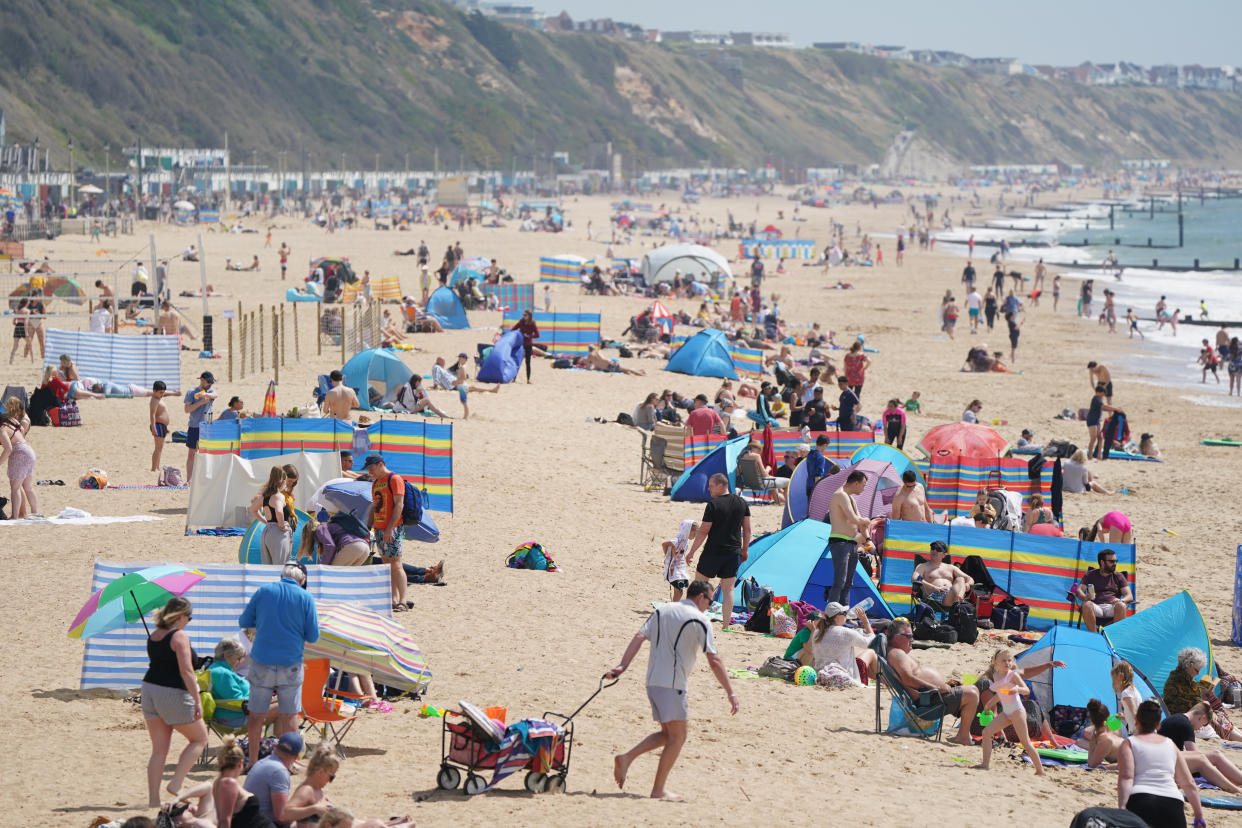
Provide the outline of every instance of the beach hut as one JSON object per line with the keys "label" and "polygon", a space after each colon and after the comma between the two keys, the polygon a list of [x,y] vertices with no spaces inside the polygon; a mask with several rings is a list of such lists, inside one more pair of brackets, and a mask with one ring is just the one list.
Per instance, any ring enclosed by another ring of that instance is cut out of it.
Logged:
{"label": "beach hut", "polygon": [[360,352],[353,357],[343,366],[344,384],[353,389],[357,395],[359,407],[364,410],[372,410],[370,389],[374,387],[381,399],[393,393],[403,384],[408,382],[413,372],[401,359],[391,352],[383,349],[369,349]]}
{"label": "beach hut", "polygon": [[430,295],[427,305],[427,312],[436,318],[444,329],[469,329],[470,325],[463,305],[457,294],[450,288],[441,285]]}
{"label": "beach hut", "polygon": [[512,330],[503,334],[487,354],[476,376],[480,382],[509,383],[515,379],[524,357],[523,337],[520,331]]}
{"label": "beach hut", "polygon": [[678,270],[685,278],[713,284],[719,275],[732,277],[727,258],[711,248],[695,244],[669,244],[657,248],[644,255],[641,266],[641,273],[645,283],[650,286],[660,282],[671,282]]}
{"label": "beach hut", "polygon": [[[770,588],[774,595],[807,602],[822,610],[826,604],[825,591],[834,584],[832,557],[828,549],[831,527],[819,520],[802,520],[774,533],[764,535],[751,542],[747,559],[740,568],[737,576],[739,585],[735,601],[741,605],[740,582],[752,576],[762,586]],[[895,616],[860,563],[855,570],[849,596],[850,606],[870,597],[874,604],[868,611],[869,616],[891,619]]]}
{"label": "beach hut", "polygon": [[664,370],[696,376],[703,376],[738,379],[738,374],[728,342],[723,332],[717,329],[704,329],[689,339],[670,357]]}

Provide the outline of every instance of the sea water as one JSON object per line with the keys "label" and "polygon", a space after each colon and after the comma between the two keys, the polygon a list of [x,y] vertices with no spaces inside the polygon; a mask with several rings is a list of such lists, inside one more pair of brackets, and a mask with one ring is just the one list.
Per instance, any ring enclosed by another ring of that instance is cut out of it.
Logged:
{"label": "sea water", "polygon": [[[1135,354],[1118,367],[1156,383],[1183,388],[1194,402],[1222,405],[1242,405],[1240,398],[1227,396],[1228,378],[1223,365],[1218,370],[1222,379],[1219,389],[1210,373],[1205,387],[1197,360],[1204,337],[1214,345],[1217,327],[1179,325],[1175,336],[1169,324],[1158,330],[1154,321],[1156,304],[1163,296],[1168,311],[1200,317],[1200,301],[1205,303],[1210,320],[1229,322],[1229,336],[1242,336],[1242,271],[1232,270],[1233,258],[1242,258],[1242,199],[1205,198],[1202,202],[1182,196],[1184,248],[1165,249],[1119,246],[1123,244],[1177,244],[1177,200],[1156,200],[1154,219],[1148,202],[1099,202],[1075,205],[1070,211],[1031,210],[990,220],[985,226],[963,227],[939,233],[937,246],[964,257],[969,253],[968,238],[983,241],[1034,242],[1039,246],[1011,246],[1005,271],[1018,270],[1033,279],[1034,261],[1046,260],[1050,272],[1062,274],[1061,312],[1075,312],[1081,280],[1095,279],[1093,311],[1100,312],[1105,287],[1116,292],[1117,337],[1128,337],[1125,311],[1133,306],[1146,340],[1134,339]],[[984,285],[990,278],[989,258],[998,249],[994,246],[975,246],[974,260]],[[1111,250],[1123,268],[1119,279],[1111,272],[1087,267],[1102,262]],[[1183,266],[1185,271],[1151,270],[1152,258],[1162,266]],[[1051,301],[1051,277],[1045,281],[1044,305]],[[1202,268],[1223,266],[1227,269],[1191,269],[1197,257]],[[1110,205],[1113,211],[1113,228],[1109,228]]]}

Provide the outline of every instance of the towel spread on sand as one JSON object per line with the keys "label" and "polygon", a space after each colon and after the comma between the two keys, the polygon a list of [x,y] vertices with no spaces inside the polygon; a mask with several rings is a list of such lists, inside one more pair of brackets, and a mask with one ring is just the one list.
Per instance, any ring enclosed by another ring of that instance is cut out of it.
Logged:
{"label": "towel spread on sand", "polygon": [[27,518],[4,521],[0,521],[0,526],[29,526],[52,525],[67,525],[82,526],[121,523],[159,521],[165,518],[146,515],[116,516],[92,516],[86,513],[86,516],[64,517],[59,516],[50,518],[34,519]]}

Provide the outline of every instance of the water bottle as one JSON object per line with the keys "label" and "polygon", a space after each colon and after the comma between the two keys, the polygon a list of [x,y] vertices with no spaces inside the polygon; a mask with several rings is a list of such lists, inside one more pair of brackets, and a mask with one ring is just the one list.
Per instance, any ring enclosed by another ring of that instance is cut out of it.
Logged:
{"label": "water bottle", "polygon": [[849,613],[861,619],[863,613],[864,613],[874,605],[873,599],[869,597],[866,597],[851,609]]}

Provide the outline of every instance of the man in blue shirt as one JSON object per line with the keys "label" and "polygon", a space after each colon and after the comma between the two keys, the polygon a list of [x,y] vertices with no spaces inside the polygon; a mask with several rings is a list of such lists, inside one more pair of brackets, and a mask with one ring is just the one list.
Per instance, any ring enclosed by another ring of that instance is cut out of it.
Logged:
{"label": "man in blue shirt", "polygon": [[279,715],[276,728],[277,735],[296,732],[303,678],[303,645],[319,640],[319,628],[314,599],[305,589],[306,568],[298,563],[288,563],[283,567],[280,580],[260,587],[247,604],[239,618],[239,626],[244,630],[254,630],[249,677],[251,688],[247,726],[250,764],[256,761],[264,718],[271,704],[273,694],[277,694]]}
{"label": "man in blue shirt", "polygon": [[820,479],[829,475],[829,462],[823,453],[829,442],[827,435],[821,434],[817,439],[814,449],[808,453],[805,461],[807,468],[806,493],[809,501],[813,488]]}
{"label": "man in blue shirt", "polygon": [[325,797],[312,805],[300,807],[288,807],[291,789],[291,769],[304,750],[304,742],[300,734],[293,732],[281,736],[273,752],[252,767],[247,775],[244,788],[253,795],[260,813],[277,826],[286,826],[304,819],[317,821],[330,807],[330,801]]}
{"label": "man in blue shirt", "polygon": [[191,480],[199,440],[201,424],[211,412],[212,404],[219,394],[211,387],[215,384],[214,375],[208,370],[200,375],[199,385],[186,393],[184,399],[184,410],[189,416],[187,431],[187,458],[186,483]]}

